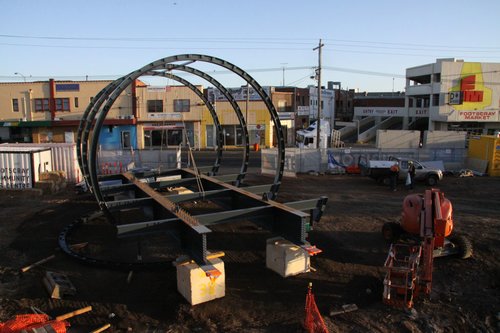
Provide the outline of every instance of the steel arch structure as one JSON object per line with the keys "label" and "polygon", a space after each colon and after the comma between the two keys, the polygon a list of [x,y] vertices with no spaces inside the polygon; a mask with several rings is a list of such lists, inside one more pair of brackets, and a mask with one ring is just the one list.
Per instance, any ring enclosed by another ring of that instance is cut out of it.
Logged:
{"label": "steel arch structure", "polygon": [[[118,235],[123,237],[141,235],[150,232],[166,231],[177,235],[183,249],[208,273],[212,270],[207,259],[207,236],[211,231],[208,227],[212,225],[235,222],[244,219],[261,223],[276,233],[315,254],[318,250],[307,241],[307,232],[312,224],[320,220],[327,201],[327,197],[283,204],[275,201],[283,177],[285,148],[284,137],[278,114],[265,90],[248,74],[238,67],[222,59],[200,54],[185,54],[159,59],[112,82],[96,95],[83,114],[77,133],[77,149],[78,161],[84,177],[97,200],[101,209],[111,221],[114,213],[138,207],[143,213],[143,221],[116,226]],[[163,181],[157,179],[158,174],[153,174],[155,180],[146,182],[140,180],[149,176],[129,172],[99,178],[97,172],[97,149],[100,132],[107,114],[118,97],[130,84],[143,75],[161,76],[171,78],[185,85],[195,92],[208,108],[218,129],[217,138],[217,156],[212,169],[212,174],[204,175],[189,169],[180,169],[168,170],[159,175],[176,176],[176,179]],[[245,119],[238,105],[228,90],[208,74],[187,65],[197,61],[211,63],[227,69],[241,77],[258,93],[268,110],[275,127],[278,146],[277,169],[273,184],[248,187],[240,187],[247,169],[249,155],[248,132]],[[241,169],[235,180],[230,177],[216,176],[222,157],[222,129],[215,108],[191,83],[171,73],[175,70],[184,71],[198,76],[208,81],[222,92],[233,108],[244,131],[245,148]],[[77,227],[78,223],[69,226],[61,232],[59,239],[60,247],[68,254],[91,263],[105,264],[109,263],[76,255],[67,244],[67,236]],[[190,203],[196,200],[208,200],[217,208],[215,213],[198,214],[194,211],[190,212],[185,203]],[[192,191],[187,194],[171,194],[165,195],[160,191],[171,186],[184,186]],[[114,179],[122,181],[120,185],[106,186],[99,186],[100,179]],[[194,185],[198,183],[203,185],[201,190]],[[188,62],[183,64],[174,64],[180,61]],[[234,185],[225,182],[234,180]],[[130,263],[121,265],[130,268]]]}

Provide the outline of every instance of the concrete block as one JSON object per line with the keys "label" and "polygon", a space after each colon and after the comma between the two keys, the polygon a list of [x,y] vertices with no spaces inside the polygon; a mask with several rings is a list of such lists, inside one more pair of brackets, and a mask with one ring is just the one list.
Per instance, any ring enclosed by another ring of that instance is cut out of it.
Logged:
{"label": "concrete block", "polygon": [[207,277],[205,272],[198,264],[194,263],[182,264],[177,266],[177,287],[182,296],[192,305],[194,305],[220,298],[225,296],[225,277],[224,262],[217,258],[209,261],[221,274],[220,276],[215,279],[211,279]]}
{"label": "concrete block", "polygon": [[299,246],[296,245],[289,241],[280,237],[267,240],[266,251],[266,267],[274,271],[284,277],[292,276],[310,271],[310,256],[308,252]]}

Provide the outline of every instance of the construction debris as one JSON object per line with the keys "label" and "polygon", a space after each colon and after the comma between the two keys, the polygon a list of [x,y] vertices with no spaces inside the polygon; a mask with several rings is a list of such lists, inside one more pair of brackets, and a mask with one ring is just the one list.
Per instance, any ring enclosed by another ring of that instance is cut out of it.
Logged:
{"label": "construction debris", "polygon": [[0,323],[0,333],[40,333],[44,332],[65,333],[67,332],[66,328],[70,326],[70,323],[64,320],[93,310],[91,306],[87,306],[87,307],[79,309],[63,315],[57,316],[53,321],[47,314],[23,314],[17,315],[12,319],[4,323]]}
{"label": "construction debris", "polygon": [[51,298],[60,299],[64,296],[71,295],[76,295],[76,289],[67,276],[63,274],[59,273],[51,272],[47,271],[46,275],[43,279],[43,282]]}
{"label": "construction debris", "polygon": [[92,331],[89,333],[99,333],[104,331],[108,329],[111,325],[109,323],[104,325],[99,328]]}
{"label": "construction debris", "polygon": [[330,316],[334,316],[346,313],[351,312],[358,310],[358,308],[356,304],[347,304],[342,306],[342,310],[335,311],[331,311],[330,314]]}
{"label": "construction debris", "polygon": [[24,273],[33,268],[49,261],[55,258],[55,255],[52,255],[48,257],[34,263],[28,266],[22,268],[21,271],[23,273]]}

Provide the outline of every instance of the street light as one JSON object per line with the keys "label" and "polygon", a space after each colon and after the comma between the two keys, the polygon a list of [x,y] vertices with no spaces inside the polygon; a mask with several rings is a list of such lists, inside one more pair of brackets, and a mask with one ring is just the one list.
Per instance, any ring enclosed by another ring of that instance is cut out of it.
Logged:
{"label": "street light", "polygon": [[24,80],[25,83],[26,81],[26,77],[22,74],[18,72],[15,72],[14,75],[18,75],[22,77]]}

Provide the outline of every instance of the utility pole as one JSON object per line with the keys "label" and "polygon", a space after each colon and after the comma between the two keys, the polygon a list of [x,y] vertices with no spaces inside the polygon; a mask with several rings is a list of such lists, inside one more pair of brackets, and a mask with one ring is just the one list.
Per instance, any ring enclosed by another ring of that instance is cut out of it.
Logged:
{"label": "utility pole", "polygon": [[282,67],[282,86],[285,86],[285,65],[289,64],[287,63],[281,63]]}
{"label": "utility pole", "polygon": [[324,45],[323,43],[322,45],[322,40],[320,39],[317,47],[313,48],[313,51],[318,49],[318,66],[317,70],[318,90],[318,108],[316,124],[317,130],[317,135],[316,146],[319,150],[320,146],[320,128],[321,106],[321,50]]}

